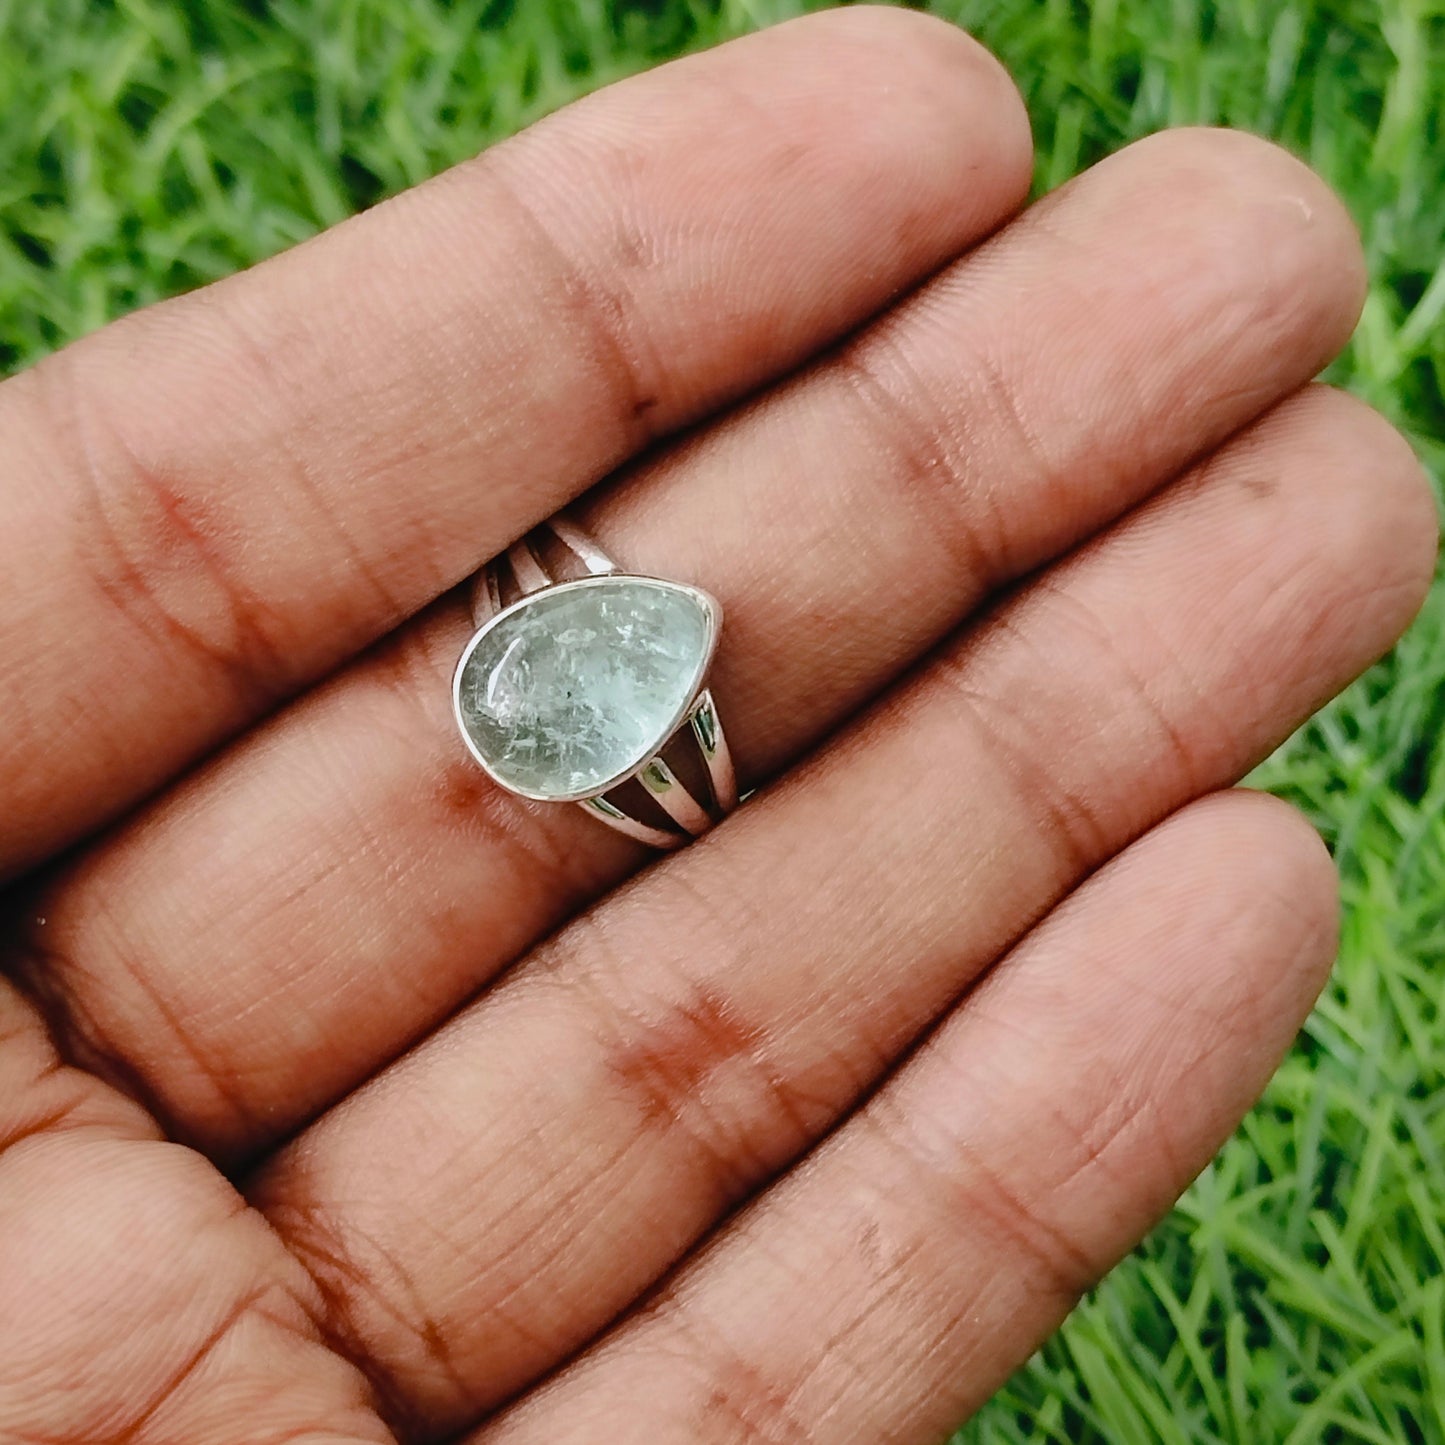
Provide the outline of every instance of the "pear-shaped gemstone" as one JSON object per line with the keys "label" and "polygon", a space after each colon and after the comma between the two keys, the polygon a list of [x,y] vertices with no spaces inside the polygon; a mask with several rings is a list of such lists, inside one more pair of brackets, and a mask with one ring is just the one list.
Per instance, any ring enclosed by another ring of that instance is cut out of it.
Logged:
{"label": "pear-shaped gemstone", "polygon": [[607,575],[544,589],[488,622],[472,639],[458,668],[454,692],[458,722],[475,755],[502,785],[533,798],[568,799],[596,793],[637,768],[656,752],[681,719],[700,686],[712,652],[718,621],[717,603],[696,589],[650,578]]}

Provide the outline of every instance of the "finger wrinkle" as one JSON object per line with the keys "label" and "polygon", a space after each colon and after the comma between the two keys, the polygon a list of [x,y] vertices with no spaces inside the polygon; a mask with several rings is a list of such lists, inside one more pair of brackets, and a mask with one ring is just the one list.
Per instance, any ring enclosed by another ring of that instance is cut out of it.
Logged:
{"label": "finger wrinkle", "polygon": [[[688,1142],[700,1155],[703,1169],[695,1178],[698,1192],[720,1208],[742,1197],[788,1153],[803,1147],[833,1117],[837,1100],[770,1059],[771,1042],[765,1029],[745,1016],[724,983],[728,968],[715,962],[715,950],[692,947],[680,962],[668,965],[659,958],[649,960],[645,998],[637,996],[639,974],[604,943],[595,955],[606,961],[600,973],[595,965],[568,977],[567,990],[579,993],[583,1017],[599,1049],[602,1073],[637,1105],[640,1130]],[[680,889],[685,900],[698,895],[690,860],[679,860],[662,887]],[[733,937],[740,923],[709,903],[697,912],[716,921],[709,934],[718,941]],[[574,959],[588,956],[587,939],[569,935],[566,952]],[[601,925],[589,914],[582,926],[594,939]],[[705,975],[692,966],[697,957],[710,959]]]}
{"label": "finger wrinkle", "polygon": [[525,1322],[528,1310],[536,1315],[535,1300],[530,1296],[535,1276],[544,1268],[555,1268],[562,1263],[573,1235],[591,1209],[593,1199],[630,1163],[635,1163],[646,1135],[628,1135],[589,1170],[571,1170],[571,1179],[557,1186],[569,1171],[559,1156],[557,1144],[542,1129],[532,1128],[527,1137],[539,1156],[552,1160],[554,1168],[545,1210],[534,1210],[527,1224],[509,1241],[507,1251],[484,1262],[480,1270],[480,1295],[488,1300],[488,1318],[497,1320],[540,1361],[555,1361],[578,1343],[574,1321],[561,1318],[550,1333]]}
{"label": "finger wrinkle", "polygon": [[272,1287],[267,1284],[258,1286],[238,1298],[188,1356],[159,1388],[152,1402],[130,1421],[127,1426],[112,1435],[113,1445],[132,1445],[144,1439],[146,1428],[163,1406],[183,1388],[189,1380],[196,1376],[206,1361],[231,1333],[248,1312],[257,1306]]}
{"label": "finger wrinkle", "polygon": [[681,1124],[682,1102],[692,1096],[710,1074],[761,1043],[762,1032],[739,1017],[730,999],[705,983],[691,982],[683,996],[671,998],[660,1020],[632,1020],[618,1028],[619,1039],[606,1050],[604,1069],[638,1100],[644,1119],[672,1126]]}
{"label": "finger wrinkle", "polygon": [[[1006,1168],[989,1162],[982,1147],[942,1121],[906,1112],[886,1090],[860,1116],[866,1136],[879,1141],[887,1152],[899,1158],[911,1192],[931,1194],[936,1218],[982,1225],[1002,1248],[1003,1269],[1018,1263],[1029,1269],[1045,1295],[1070,1307],[1102,1277],[1107,1264],[1010,1178]],[[1075,1171],[1097,1166],[1109,1144],[1102,1144]]]}
{"label": "finger wrinkle", "polygon": [[974,485],[961,458],[967,453],[951,420],[957,409],[929,403],[930,389],[885,328],[842,348],[831,363],[833,374],[842,380],[875,445],[886,453],[885,468],[894,481],[893,494],[904,497],[921,518],[920,536],[937,536],[951,555],[961,606],[1008,573],[1007,548],[1002,506],[987,485]]}
{"label": "finger wrinkle", "polygon": [[[281,368],[276,357],[296,349],[306,356],[323,356],[325,346],[319,339],[286,346],[252,327],[243,304],[217,305],[215,293],[203,290],[193,297],[208,329],[224,334],[228,367],[240,360],[258,380],[267,404],[254,408],[258,416],[285,420],[268,428],[268,439],[284,464],[290,492],[308,506],[320,523],[326,538],[337,544],[336,562],[366,595],[347,600],[342,627],[348,633],[352,628],[351,617],[366,611],[375,614],[374,634],[383,633],[412,610],[369,558],[347,523],[344,500],[338,500],[296,437],[313,429],[311,411],[298,406],[298,389]],[[427,519],[419,516],[409,522],[405,511],[393,517],[392,549],[415,559],[416,570],[436,579],[442,572],[423,543]],[[290,687],[297,681],[294,662],[289,671],[278,665],[276,691]],[[304,311],[288,320],[292,326],[303,325]],[[283,634],[283,652],[298,651]],[[250,597],[253,610],[260,616],[260,598]]]}
{"label": "finger wrinkle", "polygon": [[[184,489],[161,462],[147,459],[104,405],[104,390],[88,385],[77,372],[81,351],[69,348],[47,359],[35,371],[45,409],[60,420],[53,434],[71,439],[74,465],[68,471],[81,489],[80,509],[85,517],[78,539],[89,539],[97,555],[89,556],[86,574],[118,615],[157,643],[176,642],[199,657],[224,680],[236,707],[252,709],[270,700],[289,677],[285,650],[270,608],[240,581],[240,571],[227,554],[240,550],[240,532],[218,511],[207,507],[194,488]],[[124,498],[124,517],[116,503]]]}
{"label": "finger wrinkle", "polygon": [[[676,1144],[686,1139],[702,1162],[690,1179],[689,1193],[721,1205],[743,1196],[759,1165],[745,1139],[753,1130],[730,1119],[720,1105],[708,1103],[708,1085],[763,1047],[763,1033],[741,1016],[726,994],[701,981],[678,977],[659,991],[664,999],[660,1013],[627,1005],[591,981],[583,989],[585,1026],[597,1045],[600,1077],[618,1088],[636,1109],[636,1126],[629,1134],[629,1151],[660,1135]],[[784,1085],[772,1100],[780,1117],[794,1116],[793,1129],[801,1128],[796,1102]],[[578,980],[569,982],[569,993],[578,991]]]}
{"label": "finger wrinkle", "polygon": [[[1033,833],[1046,845],[1053,860],[1056,882],[1052,894],[1093,869],[1108,850],[1113,831],[1106,804],[1094,801],[1083,789],[1069,784],[1058,771],[1058,754],[1036,748],[1035,728],[1009,706],[1008,697],[979,684],[962,664],[942,659],[929,676],[930,691],[954,693],[962,714],[976,738],[979,754],[987,757],[999,777],[1009,779],[1020,815],[1030,820]],[[1041,897],[1038,907],[1041,913],[1050,899]],[[1032,919],[1020,918],[1019,927],[1024,928]]]}
{"label": "finger wrinkle", "polygon": [[[691,1369],[698,1381],[699,1398],[691,1437],[716,1445],[732,1440],[742,1445],[765,1441],[772,1445],[814,1445],[814,1432],[798,1411],[793,1390],[777,1381],[769,1369],[749,1358],[745,1348],[734,1347],[717,1329],[711,1328],[695,1312],[677,1311],[670,1320],[677,1333],[676,1345],[669,1352],[669,1361],[675,1363],[679,1350],[692,1361]],[[719,1438],[718,1429],[729,1432]]]}
{"label": "finger wrinkle", "polygon": [[[1064,614],[1099,656],[1089,670],[1100,690],[1120,695],[1156,744],[1161,770],[1173,772],[1171,792],[1190,797],[1202,791],[1207,770],[1207,751],[1198,740],[1211,736],[1228,737],[1226,720],[1198,683],[1184,656],[1142,609],[1127,632],[1109,625],[1106,619],[1068,587],[1064,575],[1041,576],[1031,600],[1032,623],[1043,636],[1057,637],[1062,633],[1056,614]],[[1166,700],[1162,692],[1186,693],[1189,704]]]}
{"label": "finger wrinkle", "polygon": [[[417,1346],[423,1367],[463,1398],[470,1398],[470,1389],[454,1358],[447,1329],[431,1315],[397,1254],[351,1219],[341,1226],[328,1205],[290,1198],[265,1206],[265,1218],[315,1286],[320,1305],[309,1312],[318,1332],[329,1348],[353,1365],[370,1384],[378,1413],[407,1439],[416,1423],[406,1395],[389,1372],[375,1365],[367,1343],[377,1322],[363,1323],[366,1315],[375,1313]],[[389,1280],[384,1288],[379,1283],[383,1275]]]}
{"label": "finger wrinkle", "polygon": [[[144,1060],[113,1044],[108,1032],[91,1013],[85,1000],[89,992],[61,983],[85,972],[79,961],[68,956],[58,936],[62,932],[58,918],[48,917],[44,926],[32,925],[17,957],[27,988],[71,1060],[88,1072],[97,1075],[152,1116],[159,1117],[160,1096],[151,1080],[151,1060]],[[211,1059],[204,1047],[194,1041],[179,1015],[117,940],[112,939],[105,952],[107,960],[129,981],[188,1068],[188,1085],[203,1084],[243,1131],[257,1127],[223,1062]]]}
{"label": "finger wrinkle", "polygon": [[645,345],[646,328],[637,323],[634,295],[606,278],[618,274],[605,257],[587,265],[577,258],[525,193],[526,166],[515,182],[495,155],[487,153],[469,165],[485,175],[528,236],[551,275],[551,291],[576,325],[567,332],[580,355],[589,357],[610,398],[608,410],[618,424],[617,458],[643,449],[655,439],[660,423],[652,420],[662,401],[678,391],[670,382],[660,357]]}

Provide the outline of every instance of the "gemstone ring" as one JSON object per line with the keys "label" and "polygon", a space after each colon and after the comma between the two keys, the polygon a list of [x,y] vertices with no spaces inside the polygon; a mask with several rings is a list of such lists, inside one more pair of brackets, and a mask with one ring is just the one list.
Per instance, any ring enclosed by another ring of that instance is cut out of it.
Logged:
{"label": "gemstone ring", "polygon": [[461,734],[476,761],[502,788],[531,800],[577,803],[619,831],[655,847],[672,848],[705,831],[738,804],[734,767],[707,678],[720,633],[721,607],[700,588],[648,576],[625,574],[588,534],[559,516],[519,541],[477,574],[471,603],[477,629],[464,648],[452,682],[454,709]]}

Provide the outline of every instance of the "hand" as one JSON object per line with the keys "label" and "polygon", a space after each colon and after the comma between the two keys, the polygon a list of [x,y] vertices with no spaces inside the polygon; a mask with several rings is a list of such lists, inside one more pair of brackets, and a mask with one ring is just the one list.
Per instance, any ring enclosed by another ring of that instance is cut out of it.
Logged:
{"label": "hand", "polygon": [[[857,9],[801,21],[612,88],[446,176],[243,276],[120,322],[0,387],[0,644],[5,690],[0,862],[18,880],[0,1029],[0,1440],[210,1445],[470,1439],[491,1444],[929,1441],[979,1404],[1171,1203],[1252,1102],[1319,990],[1333,953],[1333,878],[1320,843],[1282,804],[1224,789],[1395,639],[1425,593],[1434,515],[1410,450],[1362,405],[1306,382],[1345,342],[1362,297],[1361,257],[1348,218],[1315,178],[1264,142],[1226,133],[1166,133],[1117,155],[1018,218],[1031,168],[1024,110],[999,66],[959,33],[909,12]],[[455,738],[447,679],[470,626],[457,583],[526,529],[584,492],[577,514],[628,567],[706,585],[728,614],[715,684],[753,801],[707,839],[656,864],[574,808],[525,805],[491,787]]]}

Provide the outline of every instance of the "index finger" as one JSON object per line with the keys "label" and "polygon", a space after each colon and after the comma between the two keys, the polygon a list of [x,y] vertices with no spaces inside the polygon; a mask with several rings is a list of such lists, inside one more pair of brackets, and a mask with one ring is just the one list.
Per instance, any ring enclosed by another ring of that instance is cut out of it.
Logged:
{"label": "index finger", "polygon": [[812,17],[674,64],[580,103],[483,156],[256,270],[113,326],[0,387],[6,485],[0,499],[0,643],[9,735],[0,760],[0,873],[30,864],[123,808],[271,702],[367,644],[652,439],[806,357],[1002,221],[1023,198],[1030,174],[1027,123],[1018,96],[999,66],[961,32],[918,14],[867,8]]}

